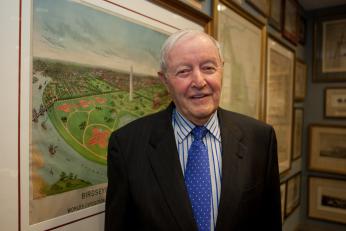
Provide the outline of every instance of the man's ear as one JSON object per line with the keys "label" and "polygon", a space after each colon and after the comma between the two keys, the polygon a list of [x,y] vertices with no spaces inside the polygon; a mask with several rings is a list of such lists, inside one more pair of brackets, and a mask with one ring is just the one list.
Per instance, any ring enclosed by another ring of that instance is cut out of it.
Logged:
{"label": "man's ear", "polygon": [[159,78],[162,83],[166,86],[167,86],[167,80],[165,74],[163,72],[159,71],[160,72],[157,72]]}

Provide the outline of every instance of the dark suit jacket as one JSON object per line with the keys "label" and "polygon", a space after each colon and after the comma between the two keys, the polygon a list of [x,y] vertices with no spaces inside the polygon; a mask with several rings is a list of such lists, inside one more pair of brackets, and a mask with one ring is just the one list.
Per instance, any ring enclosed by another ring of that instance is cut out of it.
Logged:
{"label": "dark suit jacket", "polygon": [[[166,110],[137,120],[114,132],[110,137],[108,153],[108,186],[106,203],[105,230],[183,230],[190,231],[197,230],[193,215],[180,164],[171,121],[173,107],[172,103]],[[216,230],[230,230],[235,231],[242,230],[258,230],[273,231],[281,230],[280,192],[275,133],[272,127],[258,121],[242,115],[218,109],[222,144],[222,172],[221,195],[217,220]]]}

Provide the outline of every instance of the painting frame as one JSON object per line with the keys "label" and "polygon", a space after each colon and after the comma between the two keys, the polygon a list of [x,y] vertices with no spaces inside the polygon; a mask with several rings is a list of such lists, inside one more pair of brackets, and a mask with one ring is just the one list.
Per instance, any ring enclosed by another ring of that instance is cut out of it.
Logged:
{"label": "painting frame", "polygon": [[281,205],[281,218],[282,224],[284,223],[285,219],[285,213],[286,199],[287,183],[288,182],[284,181],[280,183],[280,189]]}
{"label": "painting frame", "polygon": [[178,0],[180,1],[187,5],[189,6],[187,7],[191,7],[196,10],[197,10],[202,13],[209,16],[209,18],[212,14],[212,8],[213,0],[202,0],[200,1],[196,0]]}
{"label": "painting frame", "polygon": [[273,126],[276,132],[278,145],[279,173],[282,174],[291,168],[292,137],[293,119],[293,100],[294,88],[293,90],[294,79],[295,51],[281,42],[273,36],[269,36],[267,44],[267,67],[266,90],[266,119],[265,121]]}
{"label": "painting frame", "polygon": [[252,6],[255,10],[265,17],[268,17],[270,8],[270,1],[268,0],[245,0],[245,2]]}
{"label": "painting frame", "polygon": [[282,8],[283,10],[282,4],[282,0],[271,0],[270,2],[269,19],[269,25],[270,25],[278,31],[281,32],[282,28]]}
{"label": "painting frame", "polygon": [[294,94],[294,100],[297,101],[304,101],[306,95],[307,87],[307,65],[303,60],[296,58],[295,69],[295,75]]}
{"label": "painting frame", "polygon": [[[242,113],[260,120],[264,120],[264,74],[265,51],[266,35],[266,30],[265,25],[243,10],[237,5],[228,1],[220,1],[218,6],[221,10],[218,12],[216,20],[216,28],[218,28],[218,33],[217,37],[221,45],[221,49],[223,49],[224,59],[223,88],[221,96],[220,106],[226,109]],[[237,26],[243,26],[243,30],[229,30],[229,24],[237,22]],[[245,55],[249,53],[241,49],[249,49],[254,52],[250,61]],[[233,62],[237,62],[238,74],[234,76],[235,66]],[[251,65],[252,69],[248,68],[240,70],[242,67]],[[241,51],[243,55],[231,56],[236,53],[239,54]],[[237,47],[231,45],[235,43],[239,44]],[[240,36],[242,39],[243,43],[239,43]],[[242,77],[236,80],[235,76]],[[251,89],[251,91],[246,91],[246,89]],[[227,37],[226,32],[230,34]],[[248,72],[249,69],[254,72]]]}
{"label": "painting frame", "polygon": [[345,119],[346,117],[346,87],[326,87],[324,90],[324,117],[326,118],[341,119]]}
{"label": "painting frame", "polygon": [[287,184],[286,190],[285,209],[285,219],[289,216],[299,207],[301,198],[301,188],[302,176],[301,172],[298,172],[290,177],[286,180]]}
{"label": "painting frame", "polygon": [[346,28],[346,14],[338,14],[334,15],[329,15],[317,16],[315,21],[314,30],[314,35],[313,44],[314,49],[313,60],[313,82],[346,82],[346,59],[341,54],[337,54],[338,50],[339,52],[343,49],[341,48],[346,49],[344,43],[339,41],[343,35],[338,32],[344,28]]}
{"label": "painting frame", "polygon": [[345,208],[338,208],[338,201],[344,204],[346,199],[343,195],[346,195],[346,180],[324,177],[310,176],[308,180],[308,217],[319,220],[337,223],[345,225],[346,223],[346,217]]}
{"label": "painting frame", "polygon": [[[25,1],[20,3],[23,10],[21,14],[20,28],[23,32],[19,40],[19,53],[21,68],[19,72],[22,77],[19,84],[23,87],[19,93],[20,100],[20,111],[19,115],[20,121],[19,133],[20,143],[18,144],[20,148],[18,155],[20,163],[18,171],[19,178],[18,185],[19,199],[20,203],[18,203],[19,211],[18,223],[21,228],[27,230],[49,230],[68,225],[104,213],[104,203],[95,204],[90,202],[87,207],[76,205],[71,212],[44,220],[32,223],[29,220],[29,205],[30,197],[29,186],[30,184],[28,174],[30,171],[30,152],[31,146],[29,137],[32,112],[28,109],[31,105],[30,99],[31,95],[29,91],[32,77],[32,39],[31,34],[33,29],[31,24],[33,5],[32,1]],[[172,6],[169,9],[149,2],[143,2],[132,5],[128,1],[120,0],[107,1],[103,0],[81,0],[79,3],[104,13],[111,13],[112,16],[117,16],[126,18],[128,17],[131,22],[135,21],[143,24],[147,23],[150,28],[155,28],[161,23],[164,31],[171,33],[180,28],[190,27],[210,32],[209,20],[196,14],[191,14],[189,18],[185,17],[183,12],[179,9]],[[176,20],[167,21],[167,17],[159,16],[167,14],[174,15]],[[145,19],[143,21],[133,17],[135,16]],[[112,10],[119,9],[116,13]],[[39,11],[45,10],[40,8]],[[138,7],[138,4],[143,7]]]}
{"label": "painting frame", "polygon": [[346,155],[345,153],[346,147],[344,147],[346,143],[346,126],[342,125],[320,124],[309,124],[309,146],[308,169],[312,171],[316,171],[330,173],[345,175],[346,174],[346,170],[344,167],[346,164]]}
{"label": "painting frame", "polygon": [[293,161],[298,159],[301,158],[302,154],[302,146],[303,134],[304,114],[304,109],[302,108],[294,108],[293,130],[293,142],[292,155],[292,159]]}
{"label": "painting frame", "polygon": [[283,20],[282,33],[283,37],[290,41],[293,45],[297,45],[298,41],[298,4],[296,0],[283,0]]}

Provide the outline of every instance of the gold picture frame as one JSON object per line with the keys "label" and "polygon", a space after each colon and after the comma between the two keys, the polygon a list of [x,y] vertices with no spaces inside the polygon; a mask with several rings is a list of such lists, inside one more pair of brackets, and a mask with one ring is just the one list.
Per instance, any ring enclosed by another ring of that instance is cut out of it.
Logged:
{"label": "gold picture frame", "polygon": [[310,170],[341,174],[346,175],[346,126],[338,125],[314,124],[309,125],[309,150],[308,167]]}
{"label": "gold picture frame", "polygon": [[299,59],[296,59],[295,68],[295,72],[294,97],[295,101],[302,101],[305,99],[307,87],[307,67],[306,63]]}
{"label": "gold picture frame", "polygon": [[335,88],[327,87],[329,88],[325,88],[324,94],[325,104],[324,109],[324,114],[326,118],[333,118],[338,119],[336,118],[342,119],[346,118],[346,87],[341,87]]}
{"label": "gold picture frame", "polygon": [[295,209],[299,206],[300,202],[301,184],[301,172],[295,174],[288,179],[287,178],[286,196],[285,215],[286,218],[295,211]]}
{"label": "gold picture frame", "polygon": [[264,59],[265,53],[266,31],[264,24],[258,21],[249,14],[242,10],[236,5],[227,1],[220,1],[218,7],[219,9],[217,17],[218,39],[220,43],[224,58],[224,65],[223,82],[220,105],[224,108],[250,116],[257,119],[264,120],[264,110],[263,106],[264,102]]}
{"label": "gold picture frame", "polygon": [[295,54],[293,50],[283,44],[273,37],[268,37],[267,50],[267,68],[266,91],[266,122],[274,127],[277,136],[279,169],[280,174],[289,170],[291,166],[292,135],[293,109],[293,92],[294,66]]}
{"label": "gold picture frame", "polygon": [[346,224],[346,206],[345,208],[346,200],[346,180],[341,180],[328,178],[314,177],[309,177],[308,204],[308,217],[321,220],[330,221],[342,224]]}
{"label": "gold picture frame", "polygon": [[294,109],[293,136],[293,141],[292,156],[292,160],[296,160],[300,158],[302,155],[302,148],[303,128],[304,108],[296,108]]}

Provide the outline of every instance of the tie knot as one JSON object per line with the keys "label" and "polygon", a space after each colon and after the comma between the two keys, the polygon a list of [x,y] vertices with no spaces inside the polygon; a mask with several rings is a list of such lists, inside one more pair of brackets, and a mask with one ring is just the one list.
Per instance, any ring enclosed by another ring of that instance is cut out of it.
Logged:
{"label": "tie knot", "polygon": [[206,127],[202,126],[195,126],[197,127],[193,128],[192,133],[193,137],[197,140],[200,140],[207,134],[208,130]]}

